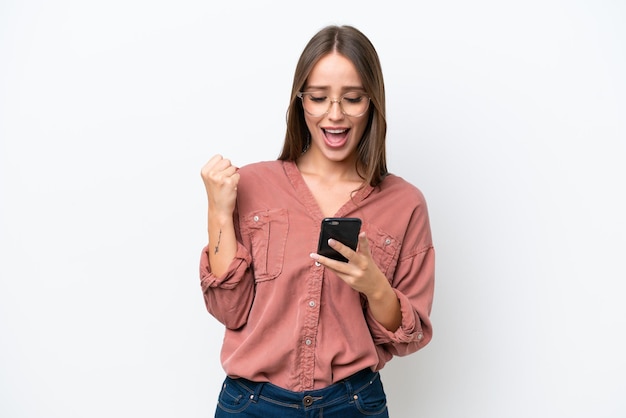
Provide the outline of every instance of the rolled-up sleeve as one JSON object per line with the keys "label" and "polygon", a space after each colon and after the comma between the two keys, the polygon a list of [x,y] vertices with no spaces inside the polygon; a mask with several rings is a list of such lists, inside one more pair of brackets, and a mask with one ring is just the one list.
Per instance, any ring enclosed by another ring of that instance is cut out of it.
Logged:
{"label": "rolled-up sleeve", "polygon": [[413,353],[428,344],[432,338],[432,327],[430,317],[434,292],[434,248],[430,246],[411,257],[400,260],[392,286],[400,303],[401,315],[401,324],[396,331],[390,331],[375,320],[368,307],[366,317],[372,336],[380,354],[384,354],[382,360],[386,361],[394,355],[404,356]]}
{"label": "rolled-up sleeve", "polygon": [[238,242],[236,254],[225,273],[219,277],[212,273],[208,253],[208,246],[204,247],[201,254],[200,267],[200,282],[208,312],[229,329],[238,329],[246,323],[254,295],[254,280],[250,271],[251,257],[248,251],[242,244]]}

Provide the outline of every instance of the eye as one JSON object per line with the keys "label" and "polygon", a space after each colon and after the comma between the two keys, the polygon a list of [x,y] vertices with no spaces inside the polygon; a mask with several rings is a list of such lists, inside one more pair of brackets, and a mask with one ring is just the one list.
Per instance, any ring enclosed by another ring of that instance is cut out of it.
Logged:
{"label": "eye", "polygon": [[348,102],[348,103],[355,104],[362,102],[365,98],[366,97],[360,94],[350,94],[345,96],[342,98]]}
{"label": "eye", "polygon": [[310,101],[317,103],[322,103],[326,101],[327,100],[327,96],[308,94],[307,97],[308,97]]}

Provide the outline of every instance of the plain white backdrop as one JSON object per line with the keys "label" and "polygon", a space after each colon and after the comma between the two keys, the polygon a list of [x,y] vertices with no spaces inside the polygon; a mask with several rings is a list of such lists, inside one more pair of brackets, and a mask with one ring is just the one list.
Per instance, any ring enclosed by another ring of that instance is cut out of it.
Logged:
{"label": "plain white backdrop", "polygon": [[120,0],[104,1],[61,0],[56,2],[4,0],[0,3],[0,416],[8,418],[212,417],[223,373],[218,360],[223,328],[204,309],[198,275],[198,257],[206,239],[205,198],[199,170],[209,157],[219,152],[239,164],[276,158],[282,145],[291,80],[298,56],[311,35],[327,24],[352,24],[364,31],[378,48],[387,85],[389,168],[421,188],[428,200],[437,255],[437,281],[433,317],[435,332],[432,344],[412,356],[394,359],[382,372],[393,418],[626,417],[626,311],[624,300],[626,137],[626,5],[619,1],[395,1],[237,2]]}

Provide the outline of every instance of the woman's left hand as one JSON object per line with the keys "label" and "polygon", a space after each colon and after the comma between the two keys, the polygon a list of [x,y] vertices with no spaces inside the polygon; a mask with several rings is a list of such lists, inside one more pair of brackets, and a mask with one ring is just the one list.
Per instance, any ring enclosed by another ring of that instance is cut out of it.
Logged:
{"label": "woman's left hand", "polygon": [[386,277],[373,260],[365,232],[361,232],[359,236],[357,250],[353,250],[349,247],[332,239],[328,240],[330,246],[348,259],[348,262],[335,260],[313,253],[309,256],[319,263],[332,270],[345,282],[355,290],[365,295],[374,318],[387,329],[392,332],[398,329],[402,320],[399,300]]}
{"label": "woman's left hand", "polygon": [[333,270],[340,278],[357,291],[363,293],[367,298],[374,297],[383,289],[390,286],[388,281],[373,260],[365,232],[360,232],[358,239],[358,245],[356,251],[338,241],[331,239],[329,241],[330,247],[334,249],[348,259],[348,262],[338,261],[312,252],[311,257],[321,264]]}

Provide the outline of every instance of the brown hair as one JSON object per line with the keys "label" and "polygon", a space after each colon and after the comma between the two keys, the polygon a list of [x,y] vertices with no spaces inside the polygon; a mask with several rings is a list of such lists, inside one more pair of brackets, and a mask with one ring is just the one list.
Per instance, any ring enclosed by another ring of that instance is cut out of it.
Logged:
{"label": "brown hair", "polygon": [[[291,98],[287,113],[287,126],[284,144],[278,160],[295,161],[308,145],[309,137],[301,101],[297,95],[304,87],[311,70],[319,60],[330,53],[337,52],[351,61],[359,74],[365,91],[370,98],[367,128],[359,143],[357,150],[358,155],[357,170],[366,182],[373,186],[378,185],[387,173],[385,142],[386,136],[385,95],[383,75],[378,55],[372,43],[363,33],[351,26],[333,26],[325,27],[312,37],[304,49],[297,64],[292,85]],[[362,174],[361,169],[366,170]]]}

